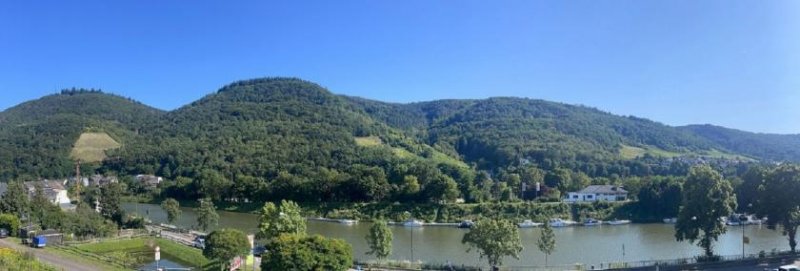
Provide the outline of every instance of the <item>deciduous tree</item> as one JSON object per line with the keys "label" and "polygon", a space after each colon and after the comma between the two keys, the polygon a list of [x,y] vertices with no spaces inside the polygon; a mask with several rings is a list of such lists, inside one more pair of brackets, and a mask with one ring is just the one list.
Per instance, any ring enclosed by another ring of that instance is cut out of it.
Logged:
{"label": "deciduous tree", "polygon": [[509,256],[519,259],[519,254],[523,249],[517,226],[509,221],[505,220],[498,220],[484,219],[477,222],[462,239],[462,243],[469,245],[467,252],[469,252],[473,249],[477,249],[481,258],[486,258],[489,264],[494,267],[502,264],[502,257]]}
{"label": "deciduous tree", "polygon": [[262,209],[262,212],[259,219],[259,229],[258,238],[271,239],[283,234],[295,234],[304,235],[306,231],[306,219],[302,216],[300,207],[294,202],[292,201],[282,200],[279,207],[270,202],[266,203]]}
{"label": "deciduous tree", "polygon": [[553,231],[552,227],[548,222],[543,225],[542,231],[540,237],[537,242],[537,247],[538,245],[539,250],[545,254],[545,266],[549,265],[548,264],[548,258],[555,250],[556,246],[556,242],[555,235]]}
{"label": "deciduous tree", "polygon": [[246,255],[250,250],[249,242],[246,235],[241,231],[233,229],[220,229],[209,234],[205,242],[205,247],[203,250],[203,255],[210,259],[214,259],[220,262],[221,267],[226,267],[229,262],[236,257]]}
{"label": "deciduous tree", "polygon": [[696,243],[704,249],[706,257],[713,257],[713,242],[717,240],[718,236],[726,232],[726,228],[721,218],[732,214],[736,206],[736,200],[729,182],[723,180],[721,175],[709,166],[702,166],[692,167],[684,185],[682,205],[678,215],[678,220],[675,226],[675,236],[678,241],[686,240],[693,242],[700,240]]}
{"label": "deciduous tree", "polygon": [[213,201],[210,198],[200,199],[200,206],[195,210],[197,214],[197,225],[201,230],[206,231],[211,228],[218,224],[219,216],[216,211]]}
{"label": "deciduous tree", "polygon": [[791,251],[795,251],[797,243],[796,238],[797,229],[800,224],[800,189],[800,166],[794,165],[783,165],[768,173],[764,181],[760,186],[755,206],[754,207],[758,216],[768,218],[766,221],[768,229],[777,229],[779,225],[784,235],[788,237],[789,244]]}
{"label": "deciduous tree", "polygon": [[167,216],[168,223],[173,224],[177,221],[181,214],[180,205],[180,203],[176,200],[172,198],[168,198],[161,203],[161,208],[166,212]]}
{"label": "deciduous tree", "polygon": [[371,250],[365,254],[369,255],[374,255],[380,260],[387,258],[391,254],[392,250],[393,233],[389,228],[385,220],[380,219],[374,222],[369,231],[368,235],[366,236],[366,240]]}

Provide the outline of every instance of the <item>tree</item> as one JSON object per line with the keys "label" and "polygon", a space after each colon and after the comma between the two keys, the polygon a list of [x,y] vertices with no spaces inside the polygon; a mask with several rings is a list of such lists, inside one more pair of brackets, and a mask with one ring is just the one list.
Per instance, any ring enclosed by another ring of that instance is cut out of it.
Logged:
{"label": "tree", "polygon": [[101,215],[106,218],[113,221],[119,225],[123,225],[125,213],[121,206],[120,202],[120,198],[122,195],[122,189],[119,183],[111,183],[101,187],[100,192],[99,204]]}
{"label": "tree", "polygon": [[387,258],[391,254],[392,250],[393,233],[389,228],[385,220],[380,219],[380,220],[375,221],[366,237],[367,242],[371,250],[365,254],[369,255],[374,255],[380,260]]}
{"label": "tree", "polygon": [[274,240],[266,254],[262,258],[261,270],[276,270],[295,271],[318,270],[342,271],[347,270],[351,267],[353,262],[352,247],[344,241],[339,239],[330,239],[318,235],[312,236],[303,236],[292,234],[282,234]]}
{"label": "tree", "polygon": [[704,249],[706,257],[713,257],[713,246],[712,242],[717,240],[718,236],[725,232],[726,228],[721,218],[731,215],[736,207],[736,200],[729,182],[723,180],[720,174],[707,165],[692,167],[684,185],[682,204],[677,218],[675,238],[679,241],[688,240],[692,242],[699,240],[697,244]]}
{"label": "tree", "polygon": [[210,198],[200,199],[200,205],[195,211],[197,214],[197,223],[198,227],[204,231],[206,231],[211,228],[218,224],[219,216],[216,211],[216,208]]}
{"label": "tree", "polygon": [[30,202],[28,196],[28,192],[25,190],[24,185],[21,181],[13,181],[8,183],[7,190],[0,199],[0,210],[4,213],[8,213],[13,214],[20,218],[25,216],[28,211],[30,206]]}
{"label": "tree", "polygon": [[9,234],[13,236],[17,236],[18,232],[19,232],[20,222],[19,218],[12,214],[0,214],[0,228],[2,228],[8,230]]}
{"label": "tree", "polygon": [[205,242],[205,247],[203,250],[203,254],[206,258],[217,260],[222,268],[226,267],[230,260],[231,260],[238,256],[243,256],[249,253],[250,247],[247,237],[243,232],[233,229],[220,229],[209,234]]}
{"label": "tree", "polygon": [[304,235],[306,231],[306,220],[301,214],[301,208],[293,201],[282,200],[278,208],[274,203],[269,202],[264,205],[259,220],[259,229],[258,238],[271,239],[283,234],[293,234]]}
{"label": "tree", "polygon": [[549,223],[544,223],[540,237],[537,242],[537,247],[538,245],[539,250],[545,254],[545,267],[548,263],[548,258],[555,250],[556,246],[556,242],[555,235],[551,226]]}
{"label": "tree", "polygon": [[181,214],[180,205],[178,201],[172,198],[166,198],[161,204],[161,208],[166,212],[167,216],[168,223],[173,224],[177,221]]}
{"label": "tree", "polygon": [[517,259],[519,258],[519,254],[523,249],[518,229],[516,225],[506,220],[496,220],[484,219],[477,222],[471,229],[462,239],[462,243],[470,245],[466,252],[470,252],[473,249],[478,249],[481,259],[486,258],[491,266],[495,267],[502,264],[502,258],[505,256],[511,256]]}
{"label": "tree", "polygon": [[789,245],[792,252],[794,252],[797,244],[796,237],[797,229],[800,224],[800,198],[798,198],[800,191],[800,166],[794,165],[782,165],[768,173],[764,181],[760,186],[754,207],[758,217],[769,217],[766,221],[768,228],[775,229],[780,226],[783,234],[788,237]]}

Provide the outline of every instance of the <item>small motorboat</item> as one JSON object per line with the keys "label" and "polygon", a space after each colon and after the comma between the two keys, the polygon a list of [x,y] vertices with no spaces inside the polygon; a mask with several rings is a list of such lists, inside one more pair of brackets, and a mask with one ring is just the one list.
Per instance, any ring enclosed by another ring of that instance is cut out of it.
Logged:
{"label": "small motorboat", "polygon": [[585,226],[598,226],[602,224],[602,221],[597,220],[592,218],[588,218],[583,224]]}
{"label": "small motorboat", "polygon": [[469,229],[473,227],[474,226],[474,222],[470,220],[465,220],[461,222],[460,222],[458,226],[458,228],[467,229]]}
{"label": "small motorboat", "polygon": [[671,218],[665,218],[663,219],[663,223],[669,224],[673,224],[677,223],[677,218],[673,218],[675,217]]}
{"label": "small motorboat", "polygon": [[555,219],[550,219],[548,222],[551,227],[565,227],[574,225],[577,222],[563,220],[559,218],[553,218]]}
{"label": "small motorboat", "polygon": [[527,228],[538,227],[544,224],[542,223],[533,222],[532,220],[525,220],[521,223],[517,223],[520,228]]}
{"label": "small motorboat", "polygon": [[402,225],[406,227],[422,227],[424,224],[425,223],[421,221],[416,219],[410,219],[406,221],[402,224]]}
{"label": "small motorboat", "polygon": [[357,220],[347,219],[339,219],[338,222],[342,224],[348,225],[352,225],[357,224],[358,221]]}
{"label": "small motorboat", "polygon": [[620,225],[629,224],[632,222],[629,220],[623,220],[615,219],[611,221],[608,221],[607,224],[610,225]]}

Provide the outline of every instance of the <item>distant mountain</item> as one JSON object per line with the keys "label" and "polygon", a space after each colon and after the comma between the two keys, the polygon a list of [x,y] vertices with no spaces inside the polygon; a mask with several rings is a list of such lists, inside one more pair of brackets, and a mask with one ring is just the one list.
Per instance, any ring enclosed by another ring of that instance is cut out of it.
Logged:
{"label": "distant mountain", "polygon": [[691,125],[677,128],[687,131],[714,143],[720,147],[734,153],[737,153],[764,160],[779,161],[800,161],[800,134],[788,135],[775,134],[755,133],[706,124],[707,125]]}
{"label": "distant mountain", "polygon": [[800,161],[800,136],[756,134],[712,126],[673,127],[641,118],[615,115],[593,108],[533,99],[502,97],[477,100],[444,100],[404,104],[391,103],[334,94],[314,83],[292,78],[265,78],[235,82],[197,101],[170,112],[164,112],[125,98],[90,90],[69,90],[18,105],[0,113],[0,177],[61,177],[72,174],[74,163],[70,157],[72,145],[93,146],[76,140],[85,133],[84,139],[101,139],[108,148],[91,157],[109,156],[103,162],[87,165],[88,170],[113,171],[119,174],[155,174],[169,178],[186,177],[173,192],[188,197],[211,195],[233,198],[245,193],[249,199],[273,197],[347,201],[434,199],[448,196],[455,185],[462,194],[475,193],[481,170],[511,183],[517,182],[508,173],[524,175],[533,167],[558,175],[564,172],[581,173],[591,177],[634,176],[683,174],[684,167],[674,166],[673,157],[714,157],[724,160]]}

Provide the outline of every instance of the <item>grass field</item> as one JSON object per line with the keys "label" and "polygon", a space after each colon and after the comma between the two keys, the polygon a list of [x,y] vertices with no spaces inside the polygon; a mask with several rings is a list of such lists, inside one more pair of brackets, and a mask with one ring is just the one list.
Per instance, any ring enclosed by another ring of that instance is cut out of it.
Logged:
{"label": "grass field", "polygon": [[76,142],[71,152],[71,158],[86,162],[99,162],[106,158],[106,150],[119,148],[121,145],[106,133],[83,133]]}
{"label": "grass field", "polygon": [[197,267],[201,268],[208,267],[211,262],[202,255],[202,251],[164,239],[142,238],[112,241],[90,244],[79,245],[75,247],[79,250],[88,253],[114,258],[115,254],[121,252],[126,252],[132,255],[152,253],[154,247],[159,245],[163,257],[187,266]]}
{"label": "grass field", "polygon": [[357,145],[362,146],[368,147],[375,146],[379,146],[383,144],[382,140],[379,137],[375,136],[370,136],[366,137],[355,137],[355,141]]}
{"label": "grass field", "polygon": [[622,144],[620,145],[619,154],[623,159],[634,159],[642,156],[648,154],[659,157],[675,157],[679,156],[684,155],[683,153],[673,152],[664,150],[659,148],[651,147],[646,147],[644,148],[640,147],[636,147]]}

